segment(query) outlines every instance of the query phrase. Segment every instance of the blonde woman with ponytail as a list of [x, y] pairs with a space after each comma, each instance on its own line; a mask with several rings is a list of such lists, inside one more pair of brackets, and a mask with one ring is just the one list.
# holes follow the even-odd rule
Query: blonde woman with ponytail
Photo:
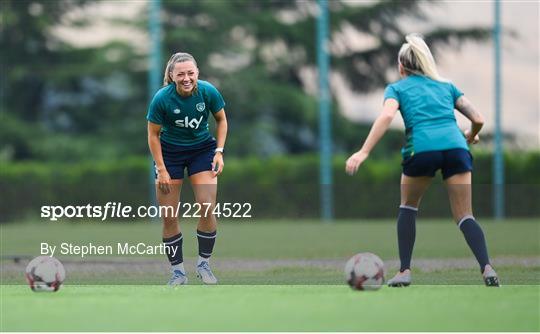
[[[406, 143], [402, 149], [401, 200], [397, 222], [398, 246], [401, 265], [398, 273], [387, 284], [393, 287], [407, 286], [411, 284], [411, 261], [416, 232], [416, 217], [421, 199], [439, 169], [447, 187], [453, 218], [463, 234], [466, 241], [477, 260], [486, 286], [499, 286], [498, 276], [490, 263], [484, 233], [472, 214], [471, 186], [472, 158], [467, 144], [476, 144], [479, 140], [478, 134], [484, 123], [484, 118], [471, 104], [461, 91], [451, 83], [439, 75], [433, 55], [422, 37], [417, 34], [406, 35], [406, 41], [401, 47], [398, 54], [398, 71], [402, 79], [385, 87], [383, 110], [373, 125], [369, 134], [360, 150], [350, 156], [346, 163], [346, 172], [352, 176], [367, 158], [376, 144], [382, 138], [399, 109], [405, 124]], [[471, 121], [471, 128], [462, 133], [457, 125], [454, 112], [455, 108]]]
[[[224, 109], [225, 103], [221, 93], [210, 83], [199, 79], [199, 71], [194, 57], [188, 53], [178, 52], [171, 56], [165, 68], [162, 88], [156, 92], [148, 108], [147, 119], [148, 143], [154, 162], [155, 170], [156, 196], [160, 207], [179, 207], [180, 194], [186, 168], [199, 208], [206, 208], [200, 216], [197, 228], [197, 233], [199, 256], [196, 269], [197, 276], [205, 284], [216, 284], [217, 280], [209, 267], [209, 260], [214, 248], [217, 227], [216, 218], [212, 213], [216, 204], [217, 180], [224, 167], [223, 154], [227, 131], [227, 121]], [[172, 286], [187, 284], [187, 277], [183, 261], [183, 237], [178, 222], [178, 210], [164, 214], [162, 235], [172, 273], [168, 284]], [[211, 134], [208, 127], [208, 119], [210, 115], [216, 120], [216, 139]]]

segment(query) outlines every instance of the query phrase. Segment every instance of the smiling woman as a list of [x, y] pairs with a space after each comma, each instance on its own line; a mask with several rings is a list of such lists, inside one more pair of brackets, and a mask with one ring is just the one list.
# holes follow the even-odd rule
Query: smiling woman
[[[216, 284], [217, 280], [210, 269], [209, 260], [212, 253], [216, 237], [216, 219], [211, 213], [216, 204], [217, 184], [217, 177], [223, 170], [224, 164], [222, 155], [227, 133], [227, 122], [224, 109], [225, 103], [219, 92], [211, 83], [198, 79], [199, 71], [193, 55], [179, 52], [172, 55], [168, 62], [164, 72], [164, 87], [157, 92], [150, 103], [147, 116], [148, 124], [148, 144], [155, 163], [157, 199], [160, 205], [176, 206], [180, 199], [180, 193], [186, 167], [198, 203], [210, 203], [211, 207], [210, 214], [201, 215], [197, 228], [197, 233], [199, 248], [199, 259], [197, 263], [197, 275], [206, 284]], [[163, 243], [175, 251], [166, 253], [172, 268], [172, 275], [169, 285], [180, 285], [188, 283], [184, 265], [182, 249], [183, 237], [179, 227], [177, 214], [163, 216]], [[216, 121], [216, 139], [211, 136], [208, 127], [208, 117], [211, 112]]]

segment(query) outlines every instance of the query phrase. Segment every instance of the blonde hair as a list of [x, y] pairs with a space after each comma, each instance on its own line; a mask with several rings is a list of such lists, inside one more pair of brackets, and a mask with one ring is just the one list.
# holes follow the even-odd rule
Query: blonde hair
[[402, 66], [406, 73], [424, 75], [434, 80], [441, 81], [448, 81], [439, 75], [434, 58], [428, 46], [421, 35], [414, 33], [415, 34], [410, 34], [405, 37], [407, 42], [402, 45], [398, 54], [398, 61]]
[[187, 53], [179, 52], [174, 54], [170, 57], [170, 58], [165, 69], [164, 74], [163, 81], [163, 85], [166, 86], [173, 82], [170, 75], [172, 72], [176, 63], [179, 63], [188, 61], [192, 61], [197, 68], [197, 64], [194, 57], [191, 54]]

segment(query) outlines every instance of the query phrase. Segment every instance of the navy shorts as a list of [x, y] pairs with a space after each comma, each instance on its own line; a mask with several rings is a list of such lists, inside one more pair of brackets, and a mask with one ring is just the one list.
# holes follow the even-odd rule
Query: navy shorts
[[402, 165], [404, 175], [412, 177], [426, 176], [433, 177], [440, 168], [444, 180], [454, 175], [471, 171], [473, 170], [473, 159], [471, 153], [467, 150], [459, 148], [461, 149], [455, 149], [436, 151], [430, 151], [417, 153], [403, 160]]
[[215, 153], [216, 145], [216, 140], [212, 138], [209, 140], [191, 147], [185, 147], [176, 145], [161, 141], [161, 148], [165, 166], [172, 180], [173, 179], [184, 179], [184, 171], [187, 167], [188, 172], [188, 176], [204, 171], [212, 171], [212, 164]]

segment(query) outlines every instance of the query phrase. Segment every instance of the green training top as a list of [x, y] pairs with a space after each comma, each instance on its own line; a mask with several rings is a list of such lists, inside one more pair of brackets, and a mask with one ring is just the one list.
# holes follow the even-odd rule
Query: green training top
[[160, 89], [154, 96], [149, 106], [146, 119], [151, 122], [162, 126], [160, 135], [160, 139], [170, 144], [182, 146], [193, 146], [201, 143], [212, 137], [209, 131], [208, 124], [208, 120], [209, 112], [215, 113], [221, 110], [225, 105], [222, 95], [219, 92], [213, 85], [206, 81], [197, 80], [197, 92], [188, 97], [183, 97], [178, 94], [175, 83], [172, 83]]
[[402, 157], [406, 158], [421, 152], [461, 148], [469, 150], [463, 134], [457, 125], [454, 112], [456, 100], [464, 94], [451, 83], [433, 80], [425, 76], [411, 75], [385, 87], [384, 100], [391, 98], [397, 100], [406, 128], [406, 143], [402, 150]]

